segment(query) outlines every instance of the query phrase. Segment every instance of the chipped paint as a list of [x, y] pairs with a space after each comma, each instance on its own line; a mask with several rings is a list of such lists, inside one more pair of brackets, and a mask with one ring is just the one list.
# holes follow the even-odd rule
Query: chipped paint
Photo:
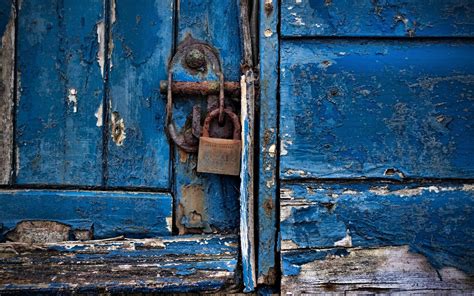
[[[15, 23], [16, 15], [14, 7], [7, 1], [5, 7], [5, 11], [0, 11], [1, 15], [9, 16], [9, 19], [0, 20], [0, 26], [2, 34], [0, 48], [0, 114], [2, 114], [0, 118], [0, 185], [7, 184], [11, 181], [13, 172], [12, 173], [13, 157], [13, 151], [14, 147], [13, 140], [14, 136], [13, 131], [13, 116], [14, 96], [15, 50]], [[19, 80], [21, 75], [18, 75], [18, 88], [21, 87]]]
[[352, 247], [352, 237], [350, 236], [350, 232], [348, 228], [346, 231], [346, 236], [342, 239], [335, 242], [334, 241], [334, 246], [345, 247]]
[[205, 202], [205, 193], [202, 185], [196, 184], [189, 184], [191, 185], [186, 185], [181, 188], [181, 197], [176, 214], [176, 225], [179, 231], [179, 234], [196, 233], [208, 233], [212, 232], [209, 223], [207, 209]]
[[78, 105], [77, 90], [73, 88], [72, 88], [68, 90], [68, 104], [71, 105], [72, 105], [73, 112], [76, 113], [78, 109]]
[[98, 127], [102, 127], [103, 123], [103, 104], [101, 103], [98, 108], [94, 115], [95, 116], [97, 120], [96, 121], [96, 126]]
[[268, 149], [269, 156], [271, 157], [275, 157], [276, 155], [276, 145], [274, 144], [272, 144]]
[[[456, 187], [451, 187], [431, 186], [425, 187], [421, 186], [421, 187], [402, 189], [391, 191], [388, 186], [383, 186], [381, 187], [374, 187], [369, 190], [372, 193], [383, 196], [390, 195], [397, 195], [401, 197], [409, 197], [422, 195], [424, 191], [432, 192], [436, 193], [450, 191], [456, 191], [460, 189]], [[473, 186], [464, 185], [462, 190], [467, 192], [470, 191], [474, 191]]]
[[117, 111], [113, 111], [115, 112], [112, 112], [111, 121], [111, 130], [112, 128], [111, 136], [113, 140], [114, 143], [118, 146], [122, 146], [126, 137], [126, 129], [124, 120], [120, 116], [120, 115]]
[[98, 47], [97, 58], [98, 65], [99, 65], [102, 78], [104, 78], [105, 55], [105, 21], [101, 21], [96, 24], [96, 30]]

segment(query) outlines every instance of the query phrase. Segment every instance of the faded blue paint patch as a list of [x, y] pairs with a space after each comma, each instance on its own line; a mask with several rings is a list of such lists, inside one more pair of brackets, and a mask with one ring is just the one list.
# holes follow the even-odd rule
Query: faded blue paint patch
[[474, 36], [474, 27], [472, 20], [474, 16], [474, 2], [467, 0], [438, 0], [422, 1], [412, 0], [406, 1], [392, 0], [370, 1], [354, 1], [350, 0], [334, 1], [304, 0], [302, 1], [282, 0], [281, 31], [283, 36], [412, 36]]
[[404, 185], [381, 183], [353, 184], [334, 184], [309, 183], [305, 184], [285, 184], [283, 189], [291, 198], [282, 196], [282, 212], [290, 210], [290, 214], [281, 221], [282, 242], [290, 241], [300, 248], [326, 248], [333, 247], [349, 233], [353, 247], [375, 247], [409, 245], [411, 251], [423, 254], [436, 269], [451, 265], [471, 275], [474, 274], [474, 193], [471, 185], [412, 183]]
[[[159, 93], [159, 86], [160, 80], [167, 80], [167, 65], [172, 53], [173, 41], [174, 5], [172, 0], [162, 1], [124, 1], [116, 0], [115, 5], [115, 19], [111, 24], [111, 42], [108, 47], [111, 52], [110, 69], [105, 69], [109, 74], [109, 90], [110, 106], [108, 101], [105, 107], [111, 122], [109, 138], [104, 140], [108, 142], [108, 156], [107, 163], [108, 167], [107, 186], [130, 186], [169, 189], [170, 185], [170, 147], [167, 141], [164, 127], [166, 114], [164, 96]], [[124, 128], [124, 137], [122, 141], [112, 138], [114, 125], [113, 111], [117, 113], [119, 119], [123, 120]]]
[[93, 223], [94, 231], [94, 238], [104, 238], [122, 235], [129, 237], [150, 237], [171, 234], [172, 198], [170, 194], [154, 193], [95, 192], [91, 191], [59, 191], [37, 190], [19, 190], [9, 191], [0, 191], [0, 223], [4, 226], [3, 233], [15, 227], [18, 222], [25, 220], [45, 220], [61, 222], [74, 226], [78, 223], [85, 220]]
[[394, 40], [341, 40], [307, 41], [286, 41], [282, 42], [280, 79], [281, 103], [280, 129], [281, 143], [281, 163], [280, 170], [282, 178], [305, 178], [312, 177], [335, 178], [371, 177], [458, 178], [469, 178], [474, 176], [474, 143], [473, 110], [472, 106], [474, 82], [474, 45], [467, 41], [430, 41], [402, 42]]
[[103, 90], [103, 80], [96, 60], [99, 49], [97, 39], [97, 24], [103, 20], [103, 2], [90, 0], [85, 1], [34, 0], [23, 1], [18, 13], [17, 58], [18, 99], [16, 112], [17, 174], [17, 184], [41, 184], [102, 185], [102, 128], [96, 126], [97, 119], [94, 115], [102, 102]]

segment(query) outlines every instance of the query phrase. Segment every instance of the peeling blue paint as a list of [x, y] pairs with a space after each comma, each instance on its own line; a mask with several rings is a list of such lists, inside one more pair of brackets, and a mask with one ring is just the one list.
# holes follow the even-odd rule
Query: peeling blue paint
[[282, 258], [281, 267], [282, 265], [282, 276], [289, 276], [298, 275], [301, 270], [301, 265], [312, 262], [316, 260], [323, 260], [330, 256], [346, 256], [350, 254], [350, 251], [343, 249], [317, 250], [313, 250], [310, 249], [306, 250], [302, 250], [286, 252]]
[[282, 42], [280, 79], [281, 103], [280, 131], [281, 141], [281, 177], [287, 179], [318, 177], [330, 178], [377, 177], [395, 178], [404, 177], [425, 178], [470, 178], [474, 176], [474, 162], [471, 154], [474, 149], [474, 128], [471, 123], [474, 119], [472, 105], [474, 81], [474, 45], [468, 41], [427, 41], [405, 42], [390, 40], [367, 40], [286, 41]]
[[3, 224], [4, 232], [14, 228], [18, 222], [25, 220], [45, 220], [61, 222], [74, 226], [88, 220], [94, 226], [94, 238], [104, 238], [122, 235], [129, 237], [150, 237], [171, 234], [172, 198], [170, 194], [152, 193], [97, 192], [87, 191], [61, 191], [39, 190], [18, 190], [12, 191], [0, 191], [0, 224]]
[[417, 36], [474, 36], [474, 25], [472, 21], [474, 14], [474, 2], [467, 0], [434, 0], [424, 1], [410, 0], [406, 1], [392, 0], [359, 1], [345, 0], [334, 1], [304, 0], [300, 1], [288, 0], [282, 0], [282, 26], [281, 30], [283, 36], [406, 36], [410, 37]]
[[97, 24], [103, 20], [104, 2], [90, 0], [86, 1], [33, 0], [23, 1], [18, 13], [17, 57], [18, 103], [16, 111], [17, 177], [17, 184], [102, 185], [102, 129], [96, 126], [95, 112], [102, 102], [103, 90], [103, 82], [96, 59], [99, 50], [96, 33]]
[[303, 183], [305, 184], [285, 184], [283, 189], [288, 195], [282, 202], [282, 209], [288, 208], [290, 214], [281, 221], [282, 242], [290, 241], [300, 248], [328, 248], [333, 247], [348, 234], [351, 238], [351, 246], [367, 248], [373, 247], [409, 245], [411, 251], [424, 255], [435, 268], [441, 268], [447, 266], [455, 267], [471, 275], [474, 274], [474, 192], [471, 185], [415, 183], [403, 185], [382, 183], [344, 184]]

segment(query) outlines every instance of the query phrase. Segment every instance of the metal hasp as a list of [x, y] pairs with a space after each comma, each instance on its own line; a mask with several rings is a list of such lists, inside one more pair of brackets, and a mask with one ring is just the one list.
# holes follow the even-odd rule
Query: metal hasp
[[[197, 105], [193, 107], [192, 118], [192, 127], [183, 127], [179, 133], [178, 133], [172, 118], [173, 110], [173, 94], [182, 95], [192, 95], [209, 96], [218, 95], [218, 121], [220, 125], [224, 125], [224, 118], [226, 111], [224, 108], [224, 93], [235, 95], [240, 93], [240, 84], [237, 82], [224, 82], [224, 76], [222, 72], [218, 54], [216, 50], [209, 45], [198, 41], [188, 36], [179, 46], [168, 67], [168, 81], [160, 81], [160, 91], [167, 94], [167, 103], [166, 110], [167, 114], [166, 121], [167, 132], [170, 139], [179, 147], [183, 150], [189, 153], [194, 153], [198, 151], [201, 128], [201, 117], [200, 106]], [[183, 68], [191, 75], [192, 79], [201, 78], [213, 78], [216, 80], [192, 81], [174, 81], [173, 72], [179, 67]]]

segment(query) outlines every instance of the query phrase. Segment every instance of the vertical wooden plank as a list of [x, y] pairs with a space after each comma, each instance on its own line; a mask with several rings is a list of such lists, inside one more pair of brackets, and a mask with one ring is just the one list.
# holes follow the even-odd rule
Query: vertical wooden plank
[[100, 185], [102, 177], [102, 129], [95, 115], [102, 102], [103, 84], [99, 65], [96, 61], [99, 47], [96, 33], [103, 18], [104, 7], [102, 1], [88, 0], [83, 1], [67, 0], [33, 0], [21, 2], [19, 6], [18, 43], [18, 98], [16, 139], [18, 152], [17, 163], [17, 183], [22, 184], [51, 184]]
[[109, 77], [109, 102], [108, 149], [107, 186], [118, 186], [149, 187], [168, 189], [170, 185], [170, 149], [165, 133], [165, 102], [159, 92], [159, 81], [167, 78], [167, 63], [170, 58], [173, 44], [173, 19], [174, 1], [170, 0], [163, 1], [159, 0], [154, 1], [140, 0], [135, 1], [123, 0], [111, 1], [111, 17], [110, 22], [112, 33], [108, 44], [110, 60]]
[[240, 196], [240, 237], [241, 245], [244, 292], [251, 292], [257, 287], [256, 266], [255, 205], [255, 172], [254, 168], [255, 122], [255, 78], [253, 70], [253, 55], [251, 39], [250, 19], [249, 14], [250, 13], [249, 0], [240, 0], [239, 12], [240, 14], [240, 26], [243, 51], [243, 58], [241, 82], [241, 123], [242, 129], [241, 140], [242, 144]]
[[[239, 218], [239, 178], [236, 177], [196, 173], [197, 155], [186, 153], [175, 147], [174, 152], [174, 198], [176, 213], [176, 223], [180, 233], [238, 232]], [[239, 81], [240, 76], [241, 47], [238, 20], [238, 8], [237, 1], [199, 0], [185, 1], [178, 1], [178, 29], [177, 33], [178, 43], [182, 41], [188, 36], [207, 43], [216, 48], [219, 54], [225, 81]], [[191, 113], [193, 105], [201, 105], [204, 111], [207, 104], [207, 97], [194, 97], [188, 96], [184, 98], [174, 98], [173, 120], [179, 130], [185, 125], [187, 117]], [[187, 79], [200, 80], [200, 77], [191, 77], [188, 74]]]
[[7, 184], [11, 181], [12, 173], [13, 139], [13, 119], [14, 93], [15, 39], [15, 28], [16, 12], [13, 0], [2, 0], [0, 3], [0, 31], [1, 35], [0, 54], [0, 140], [0, 185]]
[[242, 98], [241, 102], [242, 150], [241, 168], [240, 203], [240, 231], [242, 258], [243, 278], [245, 287], [243, 292], [250, 292], [254, 290], [257, 284], [256, 275], [256, 267], [255, 224], [254, 193], [254, 101], [255, 97], [254, 78], [253, 70], [247, 70], [241, 79], [241, 84]]
[[279, 45], [277, 28], [279, 12], [279, 3], [275, 0], [260, 1], [260, 28], [259, 32], [260, 70], [259, 74], [260, 82], [260, 93], [259, 100], [260, 104], [259, 121], [259, 167], [258, 212], [258, 284], [275, 285], [278, 272], [276, 262], [276, 219], [278, 180], [277, 168], [278, 146], [278, 103], [277, 98]]

